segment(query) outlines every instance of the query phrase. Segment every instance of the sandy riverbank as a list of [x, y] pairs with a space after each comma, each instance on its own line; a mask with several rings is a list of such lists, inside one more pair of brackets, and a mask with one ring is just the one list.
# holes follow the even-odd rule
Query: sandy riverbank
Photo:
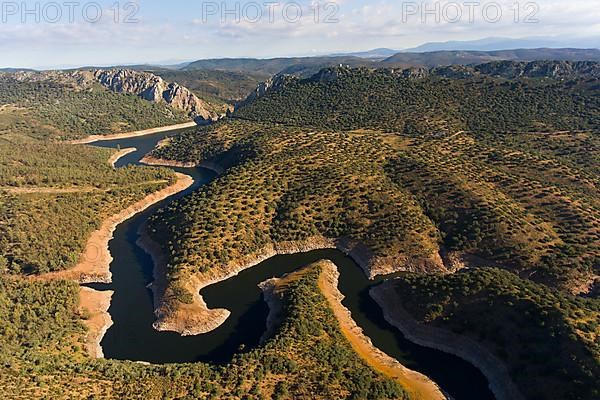
[[[109, 243], [117, 226], [123, 222], [153, 205], [177, 193], [186, 189], [193, 184], [193, 180], [190, 176], [178, 173], [176, 183], [149, 195], [127, 208], [103, 221], [101, 228], [93, 232], [87, 242], [79, 263], [73, 269], [45, 274], [34, 278], [42, 280], [56, 280], [61, 279], [75, 281], [79, 283], [111, 283], [110, 265], [112, 258], [109, 249]], [[86, 347], [93, 357], [102, 357], [102, 351], [99, 344], [108, 328], [113, 324], [108, 312], [112, 292], [101, 292], [82, 287], [80, 291], [80, 305], [93, 317], [84, 321], [89, 330], [86, 339]]]
[[79, 293], [80, 301], [80, 309], [82, 314], [86, 316], [85, 323], [88, 329], [88, 333], [86, 339], [86, 349], [89, 355], [95, 358], [103, 358], [104, 356], [102, 348], [100, 344], [105, 334], [113, 323], [108, 310], [110, 306], [113, 293], [112, 291], [98, 291], [85, 287], [80, 287]]
[[415, 371], [408, 369], [395, 359], [389, 356], [373, 345], [370, 338], [366, 336], [362, 330], [353, 319], [351, 313], [342, 303], [344, 297], [338, 288], [339, 272], [337, 266], [329, 261], [323, 261], [319, 284], [320, 291], [324, 294], [340, 325], [342, 332], [351, 344], [355, 352], [375, 370], [397, 381], [409, 394], [411, 399], [418, 400], [427, 400], [446, 399], [439, 387], [428, 377]]
[[[446, 399], [437, 385], [427, 377], [406, 367], [374, 346], [371, 341], [353, 319], [351, 313], [342, 303], [344, 296], [338, 289], [339, 271], [335, 264], [327, 260], [322, 260], [313, 265], [321, 269], [318, 285], [338, 321], [341, 331], [359, 357], [363, 359], [371, 368], [384, 375], [397, 381], [410, 395], [413, 400], [441, 400]], [[264, 293], [265, 300], [268, 304], [270, 309], [267, 321], [267, 331], [263, 337], [265, 339], [273, 334], [280, 318], [281, 304], [279, 291], [281, 287], [285, 287], [288, 281], [296, 279], [297, 271], [282, 278], [274, 278], [259, 284]]]
[[188, 122], [179, 124], [136, 131], [123, 133], [104, 135], [92, 135], [85, 138], [69, 141], [66, 143], [75, 144], [89, 144], [97, 141], [116, 140], [136, 137], [149, 135], [168, 131], [189, 128], [197, 126], [195, 122], [192, 121]]
[[109, 158], [108, 163], [110, 165], [114, 168], [117, 161], [121, 158], [127, 155], [136, 151], [138, 150], [132, 146], [131, 148], [127, 148], [119, 150], [119, 151], [114, 154]]
[[524, 396], [520, 392], [510, 377], [504, 363], [475, 341], [441, 329], [420, 324], [401, 306], [392, 281], [388, 281], [370, 290], [370, 294], [383, 310], [385, 319], [391, 324], [402, 332], [407, 339], [422, 346], [439, 350], [459, 357], [471, 363], [483, 373], [490, 383], [490, 388], [497, 400], [524, 400]]
[[[213, 331], [222, 325], [230, 315], [230, 311], [223, 309], [209, 309], [200, 293], [203, 288], [228, 279], [237, 275], [241, 272], [277, 255], [287, 255], [325, 249], [337, 249], [349, 256], [362, 268], [366, 275], [372, 278], [379, 275], [406, 270], [414, 271], [410, 264], [403, 264], [399, 261], [388, 265], [389, 259], [376, 259], [368, 248], [359, 242], [346, 239], [332, 239], [316, 236], [303, 241], [294, 241], [273, 243], [254, 253], [242, 257], [224, 266], [213, 268], [205, 273], [199, 273], [178, 282], [182, 288], [193, 295], [193, 302], [189, 304], [165, 301], [168, 285], [166, 281], [166, 266], [167, 262], [160, 247], [149, 238], [146, 232], [141, 232], [141, 238], [138, 244], [150, 254], [154, 261], [155, 282], [151, 285], [154, 295], [154, 300], [156, 321], [153, 326], [160, 331], [173, 331], [185, 336], [204, 334]], [[399, 260], [404, 260], [403, 256], [399, 256]]]

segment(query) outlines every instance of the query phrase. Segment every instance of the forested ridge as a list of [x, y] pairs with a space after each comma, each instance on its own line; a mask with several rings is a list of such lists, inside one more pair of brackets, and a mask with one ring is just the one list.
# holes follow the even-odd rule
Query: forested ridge
[[453, 69], [449, 68], [434, 70], [354, 69], [338, 67], [323, 70], [311, 78], [290, 78], [282, 90], [274, 90], [237, 110], [233, 117], [249, 120], [336, 130], [369, 129], [410, 134], [452, 133], [463, 130], [479, 133], [546, 132], [595, 129], [599, 126], [600, 102], [588, 77], [579, 77], [572, 80], [522, 78], [508, 79], [477, 73], [473, 70]]
[[[411, 294], [429, 289], [428, 308], [450, 310], [434, 323], [449, 330], [461, 323], [460, 333], [479, 340], [482, 332], [492, 339], [481, 342], [504, 359], [522, 391], [535, 399], [554, 399], [552, 389], [544, 390], [546, 383], [569, 398], [594, 398], [598, 390], [592, 378], [600, 363], [597, 348], [598, 278], [600, 265], [600, 207], [598, 171], [600, 159], [598, 78], [594, 76], [508, 78], [453, 69], [422, 76], [403, 71], [332, 68], [307, 79], [287, 78], [280, 82], [271, 82], [271, 89], [242, 105], [229, 120], [173, 138], [167, 145], [153, 152], [155, 157], [191, 162], [215, 161], [229, 168], [221, 178], [156, 216], [151, 223], [152, 235], [163, 241], [170, 258], [168, 277], [175, 288], [191, 275], [224, 268], [233, 261], [272, 243], [309, 240], [314, 237], [354, 239], [368, 246], [370, 260], [427, 273], [415, 276]], [[498, 288], [474, 295], [479, 305], [474, 313], [468, 308], [471, 301], [447, 291], [450, 284], [465, 289], [474, 278], [485, 288], [498, 281]], [[556, 374], [537, 365], [543, 357], [549, 357], [555, 339], [577, 353], [576, 363], [564, 352], [552, 360]], [[520, 356], [536, 335], [547, 339], [534, 354]], [[521, 304], [526, 318], [514, 317], [510, 307], [495, 306], [506, 300]], [[546, 320], [551, 302], [561, 304], [556, 319]], [[476, 269], [463, 275], [437, 275], [444, 270], [454, 272], [467, 267]], [[494, 336], [490, 333], [505, 319], [507, 327]], [[538, 293], [530, 298], [520, 297], [519, 291]], [[454, 297], [453, 309], [445, 308]], [[503, 72], [512, 66], [501, 65]]]
[[600, 387], [597, 378], [600, 373], [600, 353], [598, 323], [600, 316], [600, 304], [595, 300], [563, 296], [547, 287], [523, 280], [505, 271], [494, 269], [477, 269], [444, 277], [431, 275], [406, 275], [394, 281], [396, 300], [420, 322], [427, 325], [447, 329], [455, 333], [466, 336], [481, 343], [509, 366], [508, 372], [527, 399], [594, 399], [600, 395]]

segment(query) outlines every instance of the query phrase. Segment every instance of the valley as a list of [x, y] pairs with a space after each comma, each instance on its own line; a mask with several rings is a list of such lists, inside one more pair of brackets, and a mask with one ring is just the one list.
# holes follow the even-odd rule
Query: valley
[[[13, 398], [442, 399], [593, 399], [600, 393], [599, 302], [600, 218], [598, 64], [592, 61], [501, 61], [472, 65], [373, 68], [325, 65], [296, 59], [245, 63], [253, 72], [238, 70], [235, 59], [187, 66], [182, 71], [156, 70], [156, 74], [126, 69], [0, 73], [0, 392]], [[289, 61], [295, 75], [270, 74]]]

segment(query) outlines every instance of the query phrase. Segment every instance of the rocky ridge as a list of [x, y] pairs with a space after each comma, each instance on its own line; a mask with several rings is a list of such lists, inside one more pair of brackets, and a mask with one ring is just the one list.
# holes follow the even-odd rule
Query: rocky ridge
[[168, 82], [160, 77], [148, 72], [125, 69], [99, 69], [95, 70], [55, 71], [36, 72], [32, 71], [22, 71], [8, 74], [4, 73], [0, 75], [0, 79], [12, 79], [17, 82], [28, 82], [58, 84], [77, 90], [84, 90], [89, 89], [98, 84], [108, 90], [118, 93], [134, 95], [151, 102], [160, 103], [165, 103], [175, 109], [185, 112], [198, 123], [204, 123], [218, 120], [221, 116], [211, 109], [211, 105], [199, 98], [185, 87], [173, 82]]
[[188, 89], [176, 83], [170, 83], [151, 73], [124, 69], [116, 70], [99, 70], [91, 71], [94, 80], [113, 92], [137, 95], [145, 100], [158, 103], [164, 102], [174, 108], [187, 112], [190, 116], [196, 120], [205, 121], [213, 121], [219, 118], [217, 114], [209, 110], [209, 105], [195, 95]]

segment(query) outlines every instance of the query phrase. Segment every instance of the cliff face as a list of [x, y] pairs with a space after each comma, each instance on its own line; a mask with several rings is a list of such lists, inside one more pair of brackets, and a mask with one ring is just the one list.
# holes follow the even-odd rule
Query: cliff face
[[109, 70], [80, 70], [72, 72], [57, 71], [31, 72], [27, 71], [0, 75], [0, 79], [13, 79], [19, 82], [53, 83], [69, 87], [75, 90], [87, 89], [98, 83], [108, 90], [119, 93], [135, 95], [145, 100], [158, 103], [163, 102], [174, 108], [185, 112], [198, 122], [216, 121], [220, 116], [212, 111], [207, 103], [196, 96], [188, 89], [176, 83], [166, 82], [160, 77], [149, 72], [137, 71], [125, 69], [111, 69]]
[[93, 79], [109, 90], [120, 93], [133, 94], [138, 96], [148, 101], [157, 102], [164, 102], [173, 107], [184, 111], [188, 113], [195, 119], [199, 119], [203, 121], [209, 121], [218, 119], [218, 115], [210, 111], [207, 104], [196, 96], [188, 89], [175, 83], [170, 83], [151, 73], [122, 69], [117, 70], [96, 70], [91, 73]]

